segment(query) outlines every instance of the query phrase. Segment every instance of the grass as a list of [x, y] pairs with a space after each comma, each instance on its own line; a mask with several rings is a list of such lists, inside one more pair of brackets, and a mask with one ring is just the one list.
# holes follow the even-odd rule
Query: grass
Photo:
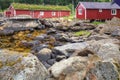
[[62, 17], [66, 20], [71, 20], [75, 19], [75, 15], [73, 14], [69, 15], [71, 16]]
[[103, 24], [104, 22], [94, 21], [95, 22], [91, 22], [96, 25]]
[[75, 32], [74, 35], [77, 36], [89, 36], [91, 33], [87, 31], [77, 31], [79, 32]]
[[12, 3], [12, 5], [15, 9], [19, 9], [30, 10], [65, 10], [70, 11], [70, 8], [67, 6], [60, 6], [56, 5], [58, 6], [52, 5], [44, 5], [46, 6], [42, 5], [39, 5], [27, 4], [16, 3]]

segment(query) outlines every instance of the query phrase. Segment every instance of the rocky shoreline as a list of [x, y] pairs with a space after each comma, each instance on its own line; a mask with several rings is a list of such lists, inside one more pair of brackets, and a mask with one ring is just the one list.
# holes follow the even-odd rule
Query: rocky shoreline
[[106, 22], [102, 24], [96, 25], [92, 23], [76, 20], [71, 21], [62, 19], [48, 20], [42, 19], [38, 20], [34, 19], [30, 20], [29, 19], [25, 20], [16, 20], [14, 19], [10, 20], [2, 21], [0, 27], [0, 80], [119, 80], [120, 78], [120, 19], [118, 18], [114, 18], [110, 21], [106, 21]]

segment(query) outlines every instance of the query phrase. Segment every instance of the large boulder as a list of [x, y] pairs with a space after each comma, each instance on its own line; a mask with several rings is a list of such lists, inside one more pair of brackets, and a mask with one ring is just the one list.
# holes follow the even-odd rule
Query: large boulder
[[5, 50], [0, 50], [0, 80], [45, 80], [46, 76], [47, 78], [48, 73], [46, 69], [40, 61], [39, 63], [39, 60], [33, 55], [29, 53], [22, 53], [16, 52]]
[[119, 79], [119, 74], [116, 67], [113, 63], [109, 62], [95, 62], [92, 67], [91, 67], [87, 73], [85, 80], [119, 80], [120, 78]]
[[120, 29], [120, 19], [115, 17], [110, 21], [107, 21], [103, 24], [99, 24], [97, 28], [96, 27], [96, 31], [100, 33], [101, 34], [105, 34], [103, 33], [108, 34], [110, 34], [114, 31], [118, 29]]
[[[53, 49], [59, 53], [61, 52], [61, 54], [63, 54], [67, 56], [69, 56], [75, 51], [78, 50], [82, 50], [88, 46], [89, 45], [85, 42], [81, 42], [83, 43], [69, 43], [65, 45], [56, 47]], [[71, 50], [74, 51], [72, 52], [68, 52]]]
[[88, 57], [72, 57], [65, 60], [63, 60], [54, 64], [53, 66], [49, 68], [50, 74], [51, 72], [51, 77], [46, 80], [55, 80], [53, 79], [58, 80], [118, 80], [120, 79], [118, 70], [119, 70], [115, 64], [111, 62], [105, 62], [96, 55], [91, 55]]
[[[64, 60], [61, 61], [56, 63], [51, 67], [50, 66], [49, 70], [51, 74], [54, 78], [57, 78], [57, 80], [69, 80], [70, 79], [71, 80], [83, 80], [84, 78], [85, 73], [87, 65], [87, 62], [88, 58], [86, 57], [71, 57], [71, 58]], [[70, 78], [68, 79], [66, 78]], [[77, 79], [78, 78], [80, 79]]]
[[116, 39], [103, 39], [101, 40], [96, 41], [94, 40], [86, 42], [90, 45], [86, 48], [88, 48], [93, 51], [97, 53], [96, 54], [100, 57], [105, 61], [111, 61], [112, 59], [112, 61], [116, 60], [120, 61], [120, 52], [119, 48], [120, 48], [119, 44], [116, 43], [120, 43], [120, 41]]

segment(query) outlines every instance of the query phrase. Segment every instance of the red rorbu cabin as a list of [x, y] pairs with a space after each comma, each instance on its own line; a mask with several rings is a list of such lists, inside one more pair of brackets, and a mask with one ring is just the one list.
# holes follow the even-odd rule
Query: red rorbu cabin
[[103, 20], [110, 19], [114, 17], [116, 17], [120, 18], [120, 7], [117, 3], [107, 2], [79, 2], [76, 8], [76, 18], [80, 19], [89, 20]]
[[36, 5], [24, 4], [16, 3], [12, 3], [8, 9], [9, 10], [5, 11], [4, 15], [6, 16], [4, 17], [14, 17], [20, 15], [28, 15], [32, 17], [33, 18], [53, 18], [60, 17], [69, 16], [70, 14], [70, 9], [66, 6], [60, 6], [46, 5], [45, 6], [41, 5]]

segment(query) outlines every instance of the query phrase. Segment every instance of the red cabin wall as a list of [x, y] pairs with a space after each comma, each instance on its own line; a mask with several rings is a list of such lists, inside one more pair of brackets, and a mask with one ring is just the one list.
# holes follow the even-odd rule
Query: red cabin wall
[[[85, 19], [85, 9], [83, 5], [79, 3], [76, 9], [76, 18], [81, 19]], [[78, 10], [81, 9], [82, 9], [82, 15], [79, 15]]]
[[16, 15], [32, 15], [30, 14], [31, 12], [32, 11], [25, 10], [16, 10]]
[[15, 14], [14, 15], [15, 11], [15, 10], [11, 5], [5, 13], [5, 16], [8, 17], [13, 17]]
[[[54, 18], [58, 17], [69, 16], [70, 15], [70, 11], [60, 11], [46, 10], [31, 10], [33, 11], [27, 10], [15, 10], [11, 8], [9, 8], [9, 10], [11, 13], [11, 17], [19, 15], [29, 15], [33, 18]], [[42, 16], [40, 15], [40, 11], [44, 12], [44, 15]], [[57, 13], [53, 16], [52, 13], [53, 12]], [[6, 15], [6, 17], [7, 17], [7, 16]]]
[[87, 19], [91, 20], [94, 19], [101, 19], [99, 20], [106, 19], [112, 19], [114, 17], [119, 17], [120, 19], [120, 10], [117, 10], [117, 15], [111, 15], [111, 9], [102, 9], [102, 12], [99, 12], [99, 9], [87, 9], [86, 13], [87, 15]]

